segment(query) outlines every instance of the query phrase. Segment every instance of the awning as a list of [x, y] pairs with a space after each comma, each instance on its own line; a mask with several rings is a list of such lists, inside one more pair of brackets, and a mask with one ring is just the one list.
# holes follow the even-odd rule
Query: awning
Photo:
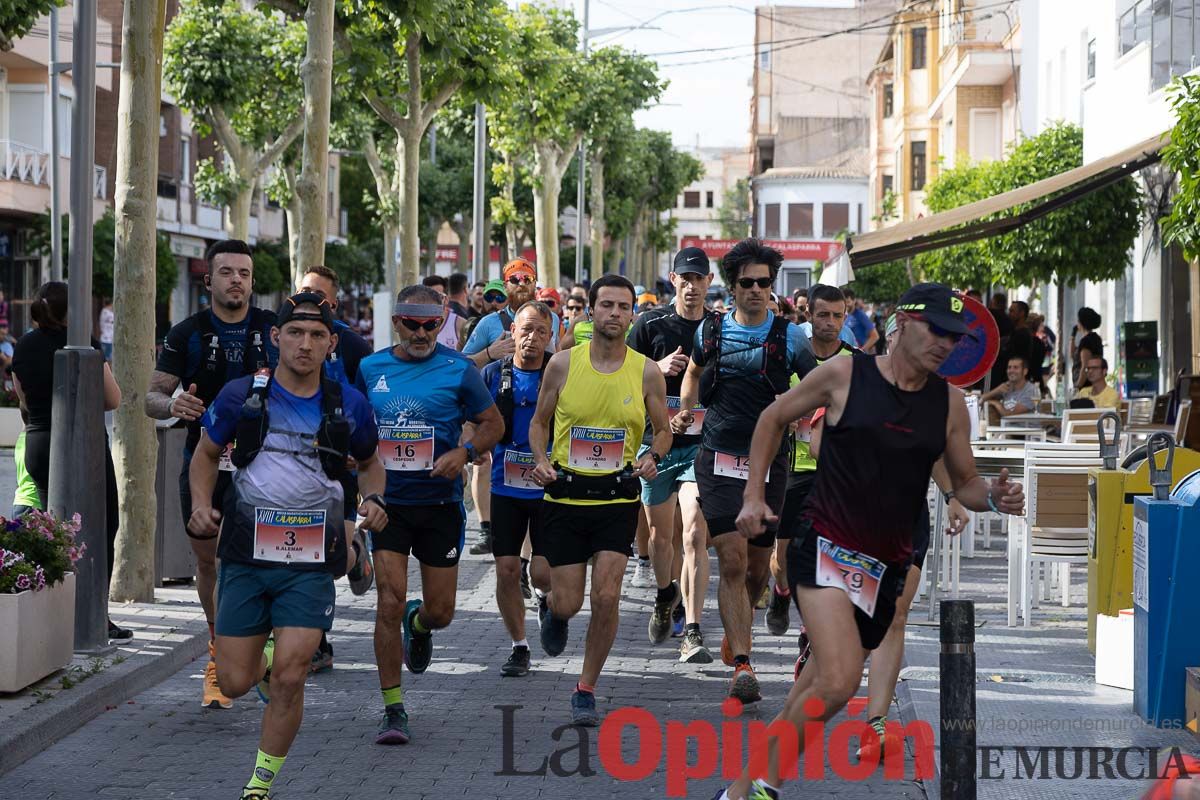
[[[854, 269], [915, 255], [924, 252], [1006, 233], [1029, 223], [1159, 161], [1161, 148], [1170, 142], [1169, 133], [1162, 133], [1113, 155], [1025, 186], [953, 209], [883, 229], [850, 237], [845, 256]], [[1021, 205], [1036, 204], [1016, 214], [992, 219], [984, 219]]]

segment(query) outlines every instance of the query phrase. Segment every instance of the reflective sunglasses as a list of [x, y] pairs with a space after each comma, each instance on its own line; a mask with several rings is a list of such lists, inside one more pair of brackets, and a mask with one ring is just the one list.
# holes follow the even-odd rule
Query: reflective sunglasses
[[428, 332], [436, 330], [443, 322], [443, 318], [440, 317], [436, 318], [420, 319], [408, 317], [399, 317], [400, 323], [409, 330], [414, 332], [419, 329], [423, 329]]
[[542, 301], [552, 310], [556, 310], [558, 306], [557, 302], [552, 299], [546, 299]]
[[948, 338], [955, 343], [959, 342], [963, 338], [964, 334], [947, 330], [922, 317], [921, 319], [927, 324], [931, 333], [937, 337], [942, 338]]
[[769, 277], [763, 277], [759, 278], [737, 278], [737, 285], [744, 289], [749, 289], [755, 285], [762, 289], [767, 289], [773, 284], [774, 280]]
[[528, 285], [534, 283], [534, 277], [527, 275], [514, 275], [507, 278], [507, 283], [514, 285]]
[[490, 303], [498, 303], [503, 302], [507, 299], [504, 294], [497, 292], [484, 293], [483, 297], [484, 301]]

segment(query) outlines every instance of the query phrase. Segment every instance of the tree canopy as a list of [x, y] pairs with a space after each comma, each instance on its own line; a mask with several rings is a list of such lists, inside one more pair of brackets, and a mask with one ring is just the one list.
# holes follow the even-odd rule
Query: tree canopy
[[1188, 260], [1200, 257], [1200, 77], [1184, 76], [1175, 79], [1167, 90], [1169, 102], [1177, 118], [1171, 132], [1171, 141], [1162, 151], [1163, 163], [1176, 173], [1178, 184], [1168, 216], [1162, 222], [1164, 241], [1179, 244]]

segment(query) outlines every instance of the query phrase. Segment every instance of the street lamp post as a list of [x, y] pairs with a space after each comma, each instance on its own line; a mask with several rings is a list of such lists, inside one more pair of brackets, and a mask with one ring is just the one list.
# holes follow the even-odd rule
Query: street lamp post
[[472, 281], [488, 280], [488, 257], [490, 246], [485, 228], [486, 160], [486, 110], [484, 104], [477, 102], [475, 106], [473, 193], [473, 235]]
[[[585, 238], [584, 234], [586, 167], [586, 147], [585, 140], [581, 140], [578, 155], [578, 164], [576, 238], [574, 281], [579, 282], [583, 276], [583, 259]], [[586, 60], [588, 54], [589, 25], [589, 0], [583, 0], [582, 52]]]

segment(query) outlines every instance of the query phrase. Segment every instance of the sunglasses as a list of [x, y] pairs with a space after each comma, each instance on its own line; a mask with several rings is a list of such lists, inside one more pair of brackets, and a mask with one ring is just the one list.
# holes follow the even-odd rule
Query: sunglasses
[[932, 334], [940, 338], [947, 338], [956, 343], [963, 339], [964, 334], [950, 331], [944, 329], [927, 320], [925, 320]]
[[399, 320], [402, 325], [409, 330], [414, 332], [419, 329], [423, 329], [428, 332], [436, 330], [443, 322], [443, 318], [419, 319], [408, 317], [400, 317]]
[[534, 278], [528, 275], [523, 275], [519, 276], [515, 275], [507, 278], [507, 283], [514, 285], [528, 285], [534, 283]]
[[764, 289], [769, 288], [774, 282], [772, 278], [768, 277], [763, 277], [759, 278], [741, 278], [737, 279], [737, 285], [744, 289], [749, 289], [754, 286]]
[[483, 294], [484, 301], [491, 303], [498, 303], [506, 300], [506, 296], [498, 292], [491, 292]]
[[557, 302], [551, 299], [546, 299], [542, 301], [551, 309], [556, 310], [558, 306]]

